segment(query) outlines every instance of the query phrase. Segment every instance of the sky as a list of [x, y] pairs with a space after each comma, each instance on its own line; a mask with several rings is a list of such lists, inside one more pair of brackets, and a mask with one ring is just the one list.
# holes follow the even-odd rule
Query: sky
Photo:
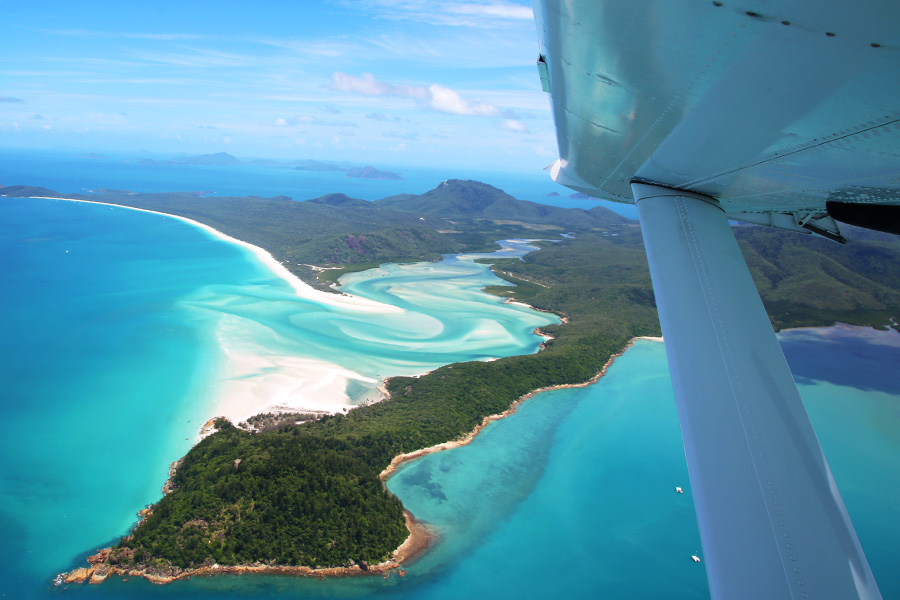
[[534, 171], [558, 158], [548, 96], [542, 92], [536, 66], [538, 45], [530, 0], [358, 0], [236, 1], [154, 0], [150, 2], [0, 0], [0, 19], [4, 24], [0, 47], [0, 148], [76, 150], [82, 152], [229, 153], [239, 157], [334, 160], [412, 166], [441, 166]]

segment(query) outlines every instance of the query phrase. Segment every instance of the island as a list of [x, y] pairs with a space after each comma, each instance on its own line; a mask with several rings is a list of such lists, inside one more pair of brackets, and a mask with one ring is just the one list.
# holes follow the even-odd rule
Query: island
[[360, 169], [358, 168], [350, 169], [345, 176], [349, 177], [369, 179], [394, 180], [401, 180], [404, 178], [399, 174], [394, 172], [378, 170], [371, 166], [366, 166]]
[[174, 165], [199, 166], [231, 166], [243, 164], [243, 162], [235, 157], [225, 152], [218, 153], [180, 157], [175, 159], [158, 161], [153, 159], [142, 159], [139, 161], [143, 164]]
[[[448, 365], [421, 377], [392, 377], [384, 383], [385, 399], [340, 415], [271, 417], [241, 424], [214, 418], [208, 435], [174, 465], [164, 497], [143, 512], [138, 526], [114, 545], [91, 556], [90, 565], [65, 574], [64, 581], [102, 581], [112, 574], [141, 576], [158, 583], [205, 574], [261, 572], [323, 576], [397, 572], [428, 543], [428, 535], [382, 484], [402, 460], [468, 442], [489, 421], [509, 413], [536, 391], [558, 386], [584, 385], [598, 378], [612, 359], [637, 337], [659, 335], [659, 326], [639, 226], [603, 208], [565, 209], [520, 201], [487, 184], [450, 179], [423, 195], [403, 194], [372, 203], [337, 194], [301, 202], [255, 198], [210, 198], [179, 194], [89, 194], [81, 198], [183, 215], [265, 248], [301, 277], [333, 292], [334, 273], [364, 268], [390, 260], [431, 260], [443, 253], [489, 249], [495, 240], [513, 237], [544, 238], [539, 250], [519, 259], [488, 258], [494, 272], [512, 285], [489, 286], [485, 291], [561, 315], [562, 323], [541, 328], [547, 339], [538, 354]], [[900, 243], [892, 236], [845, 227], [850, 242], [845, 248], [826, 240], [751, 226], [734, 229], [775, 328], [847, 323], [886, 327], [900, 310]], [[0, 195], [34, 195], [35, 188], [13, 186], [0, 189]], [[75, 197], [61, 194], [46, 190], [49, 197]]]
[[344, 164], [337, 164], [310, 159], [298, 161], [296, 164], [294, 170], [306, 171], [329, 172], [329, 171], [344, 172], [352, 168], [351, 166]]

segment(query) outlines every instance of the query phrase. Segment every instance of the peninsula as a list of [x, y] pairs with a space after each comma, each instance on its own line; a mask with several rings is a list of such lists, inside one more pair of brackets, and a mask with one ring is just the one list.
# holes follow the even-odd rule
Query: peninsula
[[[402, 505], [383, 488], [382, 475], [400, 456], [464, 439], [494, 415], [504, 415], [518, 400], [541, 388], [590, 382], [634, 337], [660, 335], [639, 227], [603, 209], [559, 209], [518, 201], [485, 184], [448, 180], [426, 194], [397, 196], [365, 205], [334, 197], [312, 202], [242, 198], [204, 198], [173, 194], [93, 194], [88, 199], [180, 214], [266, 248], [296, 274], [325, 288], [333, 280], [297, 263], [355, 269], [392, 259], [423, 260], [445, 251], [478, 251], [505, 237], [555, 238], [524, 259], [493, 259], [494, 272], [517, 287], [491, 286], [486, 291], [566, 316], [567, 322], [542, 329], [551, 337], [538, 354], [448, 365], [420, 378], [394, 377], [384, 383], [390, 397], [379, 403], [297, 424], [293, 421], [254, 433], [220, 419], [214, 432], [189, 451], [172, 474], [170, 492], [146, 512], [140, 524], [112, 548], [91, 557], [92, 566], [69, 577], [102, 580], [111, 573], [142, 575], [157, 582], [216, 572], [288, 572], [316, 576], [372, 572], [395, 567], [409, 557], [396, 552], [410, 535]], [[888, 236], [860, 232], [846, 249], [825, 241], [748, 226], [736, 232], [776, 327], [829, 325], [836, 321], [885, 327], [900, 310], [900, 244]], [[1, 188], [0, 195], [35, 195], [33, 189]]]

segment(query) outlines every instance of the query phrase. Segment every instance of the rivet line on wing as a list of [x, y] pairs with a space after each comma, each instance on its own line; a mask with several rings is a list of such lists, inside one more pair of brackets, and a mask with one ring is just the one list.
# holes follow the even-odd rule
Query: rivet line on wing
[[[791, 539], [791, 533], [778, 497], [778, 488], [768, 468], [765, 444], [759, 429], [754, 423], [753, 405], [746, 392], [721, 310], [691, 217], [687, 202], [681, 197], [676, 197], [675, 202], [694, 264], [707, 306], [708, 313], [716, 331], [716, 338], [732, 390], [732, 397], [742, 428], [757, 479], [758, 486], [768, 514], [772, 534], [779, 551], [786, 581], [794, 583], [789, 586], [794, 597], [794, 585], [803, 587], [804, 581], [798, 577], [801, 572]], [[809, 597], [803, 592], [801, 598]]]

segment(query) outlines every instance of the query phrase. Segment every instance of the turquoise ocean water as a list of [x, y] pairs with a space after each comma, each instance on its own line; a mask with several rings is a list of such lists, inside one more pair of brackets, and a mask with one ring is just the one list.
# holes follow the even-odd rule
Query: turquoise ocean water
[[[705, 574], [689, 558], [700, 550], [662, 343], [638, 341], [596, 385], [539, 394], [508, 418], [492, 424], [469, 446], [421, 458], [401, 469], [388, 484], [412, 511], [441, 533], [437, 547], [410, 568], [406, 578], [319, 581], [277, 577], [200, 578], [159, 588], [138, 580], [54, 587], [51, 578], [128, 530], [138, 509], [157, 499], [169, 463], [186, 451], [215, 400], [214, 382], [221, 376], [221, 314], [264, 340], [250, 340], [248, 348], [275, 342], [280, 354], [296, 344], [271, 334], [288, 330], [306, 310], [335, 311], [313, 306], [287, 308], [289, 288], [243, 250], [175, 220], [127, 210], [73, 203], [3, 199], [0, 208], [0, 304], [4, 334], [0, 347], [3, 394], [0, 404], [0, 529], [2, 533], [0, 595], [11, 598], [50, 598], [62, 595], [87, 598], [366, 597], [403, 598], [706, 597]], [[841, 327], [783, 333], [783, 345], [885, 598], [900, 598], [900, 577], [894, 568], [900, 556], [900, 334]], [[438, 264], [395, 266], [356, 276], [349, 284], [358, 293], [400, 305], [427, 321], [425, 310], [432, 302], [416, 293], [428, 281], [444, 303], [434, 309], [445, 316], [434, 339], [446, 334], [460, 353], [471, 344], [478, 359], [500, 354], [482, 347], [499, 315], [496, 302], [481, 302], [475, 290], [492, 276], [463, 257]], [[336, 320], [345, 338], [329, 334], [338, 346], [390, 338], [343, 313]], [[530, 312], [504, 304], [505, 334], [513, 343], [533, 327]], [[411, 352], [409, 334], [384, 352]]]

